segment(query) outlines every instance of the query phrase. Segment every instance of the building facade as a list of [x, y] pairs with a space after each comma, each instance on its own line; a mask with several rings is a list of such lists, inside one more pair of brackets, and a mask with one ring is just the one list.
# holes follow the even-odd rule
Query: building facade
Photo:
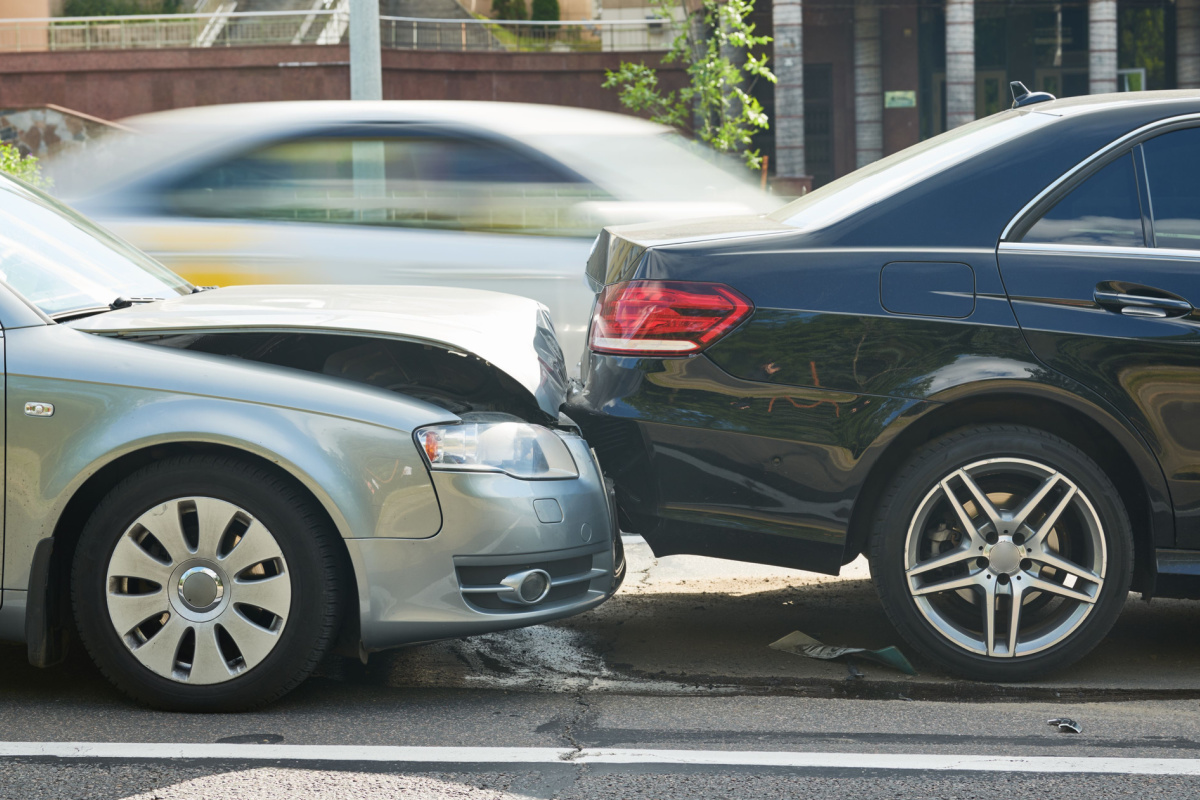
[[755, 24], [774, 38], [772, 63], [779, 84], [753, 87], [772, 113], [772, 130], [759, 138], [758, 145], [769, 157], [777, 179], [811, 178], [815, 187], [914, 143], [1011, 106], [1010, 80], [1062, 97], [1105, 92], [1200, 87], [1200, 0], [832, 0], [776, 0], [755, 10]]

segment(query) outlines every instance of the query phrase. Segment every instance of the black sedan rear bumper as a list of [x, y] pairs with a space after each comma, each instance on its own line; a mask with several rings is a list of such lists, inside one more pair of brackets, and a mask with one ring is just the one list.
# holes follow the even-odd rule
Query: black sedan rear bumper
[[566, 408], [596, 450], [606, 474], [614, 481], [622, 528], [642, 534], [658, 555], [685, 553], [759, 562], [834, 574], [858, 553], [846, 544], [854, 504], [875, 455], [882, 430], [900, 414], [915, 412], [922, 402], [819, 389], [785, 387], [733, 378], [702, 355], [684, 359], [635, 359], [592, 355], [585, 389], [573, 393]]

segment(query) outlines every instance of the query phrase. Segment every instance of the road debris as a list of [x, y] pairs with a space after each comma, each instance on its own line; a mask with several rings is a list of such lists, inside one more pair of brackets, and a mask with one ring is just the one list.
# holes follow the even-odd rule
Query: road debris
[[1058, 726], [1059, 732], [1068, 733], [1081, 733], [1082, 729], [1080, 724], [1072, 719], [1068, 718], [1055, 718], [1047, 721], [1047, 725]]
[[769, 648], [820, 660], [832, 660], [850, 655], [869, 660], [897, 670], [907, 675], [917, 675], [916, 670], [898, 648], [891, 646], [875, 650], [863, 648], [829, 646], [799, 631], [795, 631], [770, 644]]

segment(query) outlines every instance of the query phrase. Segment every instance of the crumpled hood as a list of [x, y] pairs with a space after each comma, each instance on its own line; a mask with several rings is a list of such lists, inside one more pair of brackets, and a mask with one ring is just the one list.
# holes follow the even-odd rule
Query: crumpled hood
[[288, 286], [237, 286], [210, 290], [90, 316], [67, 323], [78, 330], [107, 335], [200, 332], [285, 331], [370, 335], [424, 343], [478, 356], [507, 374], [528, 391], [542, 410], [555, 419], [566, 396], [566, 366], [546, 308], [534, 300], [500, 293], [454, 287], [292, 285]]

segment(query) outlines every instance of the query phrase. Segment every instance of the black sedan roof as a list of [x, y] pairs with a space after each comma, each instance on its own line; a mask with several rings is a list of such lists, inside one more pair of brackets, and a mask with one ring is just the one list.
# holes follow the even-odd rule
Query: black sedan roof
[[806, 246], [931, 246], [994, 247], [1007, 223], [1044, 188], [1081, 161], [1113, 141], [1152, 122], [1200, 112], [1200, 91], [1169, 91], [1086, 96], [1053, 101], [1001, 112], [923, 142], [832, 183], [770, 215], [774, 220], [799, 228]]
[[756, 249], [843, 247], [864, 248], [995, 248], [1007, 224], [1044, 189], [1075, 166], [1120, 137], [1159, 120], [1200, 113], [1200, 92], [1187, 90], [1096, 95], [1057, 100], [1001, 112], [939, 135], [863, 168], [805, 196], [766, 217], [745, 217], [621, 226], [605, 232], [589, 264], [589, 276], [600, 283], [623, 271], [649, 247], [707, 251], [727, 244], [744, 252]]

